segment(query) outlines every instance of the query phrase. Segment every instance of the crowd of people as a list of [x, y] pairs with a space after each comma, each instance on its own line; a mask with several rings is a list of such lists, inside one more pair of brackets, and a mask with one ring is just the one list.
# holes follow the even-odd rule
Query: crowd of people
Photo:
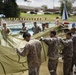
[[[31, 28], [33, 32], [33, 36], [34, 35], [42, 31], [45, 31], [48, 27], [49, 29], [49, 23], [42, 23], [42, 28], [39, 28], [41, 27], [37, 25], [37, 22], [34, 22], [33, 25], [35, 25]], [[26, 27], [26, 23], [22, 23], [22, 30], [19, 32], [23, 33], [28, 31], [28, 28]]]
[[[50, 33], [50, 37], [46, 37], [48, 38], [41, 37], [40, 40], [35, 39], [31, 39], [31, 34], [27, 32], [28, 31], [23, 32], [23, 37], [25, 41], [27, 41], [26, 45], [25, 46], [22, 51], [20, 49], [16, 48], [17, 53], [22, 56], [24, 57], [27, 56], [28, 69], [29, 71], [28, 75], [39, 75], [41, 63], [41, 54], [42, 46], [41, 41], [45, 42], [47, 44], [48, 48], [47, 57], [48, 55], [48, 68], [50, 75], [57, 75], [58, 60], [59, 58], [59, 50], [58, 52], [59, 45], [62, 45], [63, 47], [61, 55], [62, 55], [63, 63], [63, 75], [73, 75], [73, 68], [74, 64], [76, 67], [76, 28], [73, 27], [70, 31], [71, 32], [66, 33], [66, 39], [61, 38], [63, 37], [59, 37], [55, 36], [57, 35], [55, 30], [51, 30]], [[37, 23], [35, 21], [34, 23], [34, 27], [32, 27], [32, 29], [34, 33], [35, 34], [39, 33], [41, 30], [41, 29], [38, 25], [37, 27]], [[8, 34], [10, 34], [10, 29], [7, 28], [5, 22], [3, 25], [3, 30]], [[25, 23], [22, 23], [22, 30], [26, 30]], [[44, 31], [44, 25], [48, 28], [48, 24], [43, 24], [42, 23], [43, 29]], [[75, 71], [74, 73], [76, 73]]]
[[[38, 22], [33, 22], [33, 27], [32, 25], [31, 29], [33, 33], [33, 35], [34, 35], [42, 31], [44, 31], [49, 28], [49, 23], [42, 23], [41, 27], [36, 23]], [[7, 27], [7, 23], [6, 22], [2, 23], [1, 28], [1, 30], [2, 30], [8, 35], [12, 34], [12, 30], [11, 29]], [[26, 23], [24, 22], [22, 22], [21, 26], [22, 24], [22, 28], [20, 30], [21, 35], [22, 34], [26, 32], [28, 32], [29, 28], [27, 26], [26, 28]]]
[[[23, 51], [21, 53], [19, 49], [16, 49], [18, 54], [20, 54], [22, 56], [27, 56], [27, 60], [29, 69], [27, 70], [29, 70], [29, 74], [27, 75], [39, 75], [39, 71], [41, 64], [41, 50], [42, 48], [41, 41], [45, 42], [48, 46], [48, 54], [47, 52], [48, 60], [48, 68], [50, 75], [57, 75], [57, 69], [58, 63], [59, 53], [58, 49], [59, 45], [63, 45], [62, 53], [61, 53], [63, 61], [63, 75], [74, 75], [72, 74], [73, 72], [73, 68], [74, 64], [76, 67], [76, 29], [74, 28], [73, 28], [69, 31], [71, 32], [66, 33], [66, 39], [60, 38], [62, 37], [57, 37], [56, 35], [56, 31], [54, 30], [50, 31], [50, 37], [47, 38], [41, 37], [40, 40], [32, 39], [31, 41], [30, 37], [31, 39], [31, 35], [27, 32], [22, 34], [24, 35], [23, 36], [24, 40], [28, 42], [25, 46]], [[74, 73], [76, 73], [75, 71]]]

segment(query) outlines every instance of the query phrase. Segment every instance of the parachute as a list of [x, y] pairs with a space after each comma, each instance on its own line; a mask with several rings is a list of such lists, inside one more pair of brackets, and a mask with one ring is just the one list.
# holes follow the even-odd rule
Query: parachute
[[[20, 35], [20, 34], [15, 36], [11, 35], [7, 35], [4, 31], [0, 30], [0, 75], [22, 75], [24, 71], [25, 73], [28, 69], [27, 62], [27, 57], [23, 57], [17, 54], [16, 49], [17, 48], [23, 48], [27, 42], [23, 40], [22, 35]], [[62, 31], [58, 29], [60, 29], [60, 27], [55, 27], [57, 26], [50, 28], [49, 28], [43, 32], [41, 32], [37, 34], [32, 36], [32, 38], [39, 39], [41, 37], [43, 37], [47, 35], [48, 33], [49, 35], [50, 29], [54, 29], [58, 31], [56, 32], [60, 32]], [[42, 50], [41, 54], [42, 62], [46, 61], [47, 57], [47, 53], [48, 47], [43, 41], [42, 44]], [[59, 36], [63, 34], [61, 33], [59, 33]]]
[[[11, 35], [7, 35], [2, 29], [0, 32], [0, 75], [21, 75], [25, 70], [25, 73], [28, 69], [27, 62], [27, 57], [23, 57], [17, 54], [16, 49], [17, 48], [23, 48], [26, 43], [27, 42], [23, 40], [21, 36], [23, 35], [20, 35], [20, 38], [18, 38], [19, 36], [16, 37]], [[46, 44], [42, 42], [43, 47], [42, 51], [42, 55], [41, 53], [42, 57], [42, 62], [44, 62], [46, 60], [47, 56], [47, 45]], [[38, 33], [38, 34], [33, 36], [33, 38], [36, 38], [37, 39], [45, 34], [47, 31], [45, 32]]]

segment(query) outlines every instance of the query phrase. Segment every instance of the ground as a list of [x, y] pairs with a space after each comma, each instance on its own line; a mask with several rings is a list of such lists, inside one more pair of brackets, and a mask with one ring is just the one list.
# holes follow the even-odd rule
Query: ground
[[[55, 22], [56, 17], [58, 16], [62, 23], [63, 19], [62, 21], [60, 14], [40, 14], [42, 15], [33, 14], [35, 15], [31, 14], [22, 13], [21, 12], [20, 17], [23, 17], [27, 19], [28, 18], [29, 20], [29, 17], [31, 21], [32, 18], [42, 18], [42, 21], [46, 21]], [[76, 22], [76, 15], [71, 15], [70, 18], [69, 16], [67, 21], [72, 22]]]
[[[43, 62], [45, 63], [42, 63], [40, 70], [40, 75], [50, 75], [47, 67], [47, 62]], [[58, 75], [63, 75], [62, 72], [62, 68], [63, 70], [62, 66], [62, 62], [59, 62], [57, 71]], [[25, 72], [21, 75], [28, 75], [28, 70], [27, 72]]]

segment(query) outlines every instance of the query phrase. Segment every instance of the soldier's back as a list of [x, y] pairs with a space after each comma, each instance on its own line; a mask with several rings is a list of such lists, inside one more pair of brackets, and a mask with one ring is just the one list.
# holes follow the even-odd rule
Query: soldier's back
[[40, 66], [41, 62], [41, 48], [42, 50], [41, 42], [38, 40], [30, 40], [29, 43], [29, 53], [27, 57], [28, 61], [28, 62], [30, 65], [31, 66], [37, 66], [35, 67]]

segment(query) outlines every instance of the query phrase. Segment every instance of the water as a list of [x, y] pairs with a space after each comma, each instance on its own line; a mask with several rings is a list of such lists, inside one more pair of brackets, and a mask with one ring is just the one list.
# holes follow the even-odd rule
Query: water
[[[12, 30], [11, 28], [12, 34], [16, 34], [20, 33], [21, 28], [20, 30]], [[33, 35], [33, 31], [30, 29], [27, 31], [32, 35]]]
[[28, 32], [32, 35], [33, 35], [33, 31], [32, 30], [28, 30]]
[[[12, 33], [12, 34], [16, 34], [20, 33], [21, 28], [22, 30], [22, 25], [20, 24], [14, 24], [16, 25], [12, 25], [6, 26], [11, 29]], [[33, 23], [29, 23], [31, 22], [27, 23], [26, 22], [26, 26], [28, 30], [28, 31], [32, 36], [33, 34], [33, 32], [31, 28], [34, 26]], [[56, 25], [53, 23], [49, 23], [49, 27], [52, 27]], [[42, 30], [42, 23], [37, 23], [38, 27], [39, 25]]]
[[[16, 25], [12, 25], [6, 26], [12, 29], [14, 28], [15, 29], [21, 29], [22, 27], [22, 25], [20, 24], [14, 24]], [[34, 24], [30, 22], [25, 24], [27, 28], [31, 29], [34, 25], [32, 25]], [[52, 27], [56, 25], [53, 23], [49, 23], [49, 27]], [[42, 23], [37, 23], [38, 27], [39, 25], [41, 29], [42, 27]]]
[[[21, 22], [20, 24], [14, 24], [7, 26], [7, 27], [11, 29], [12, 33], [12, 34], [16, 34], [20, 33], [20, 31], [22, 28]], [[28, 30], [28, 31], [32, 36], [33, 34], [33, 32], [31, 28], [34, 26], [33, 23], [34, 22], [28, 22], [27, 24], [26, 22], [26, 26]], [[54, 21], [53, 23], [49, 23], [49, 28], [56, 26], [55, 25]], [[41, 22], [37, 23], [38, 27], [39, 25], [42, 30], [42, 23]], [[71, 27], [72, 29], [72, 23], [71, 23], [68, 25], [70, 30]]]
[[69, 30], [70, 29], [72, 28], [72, 24], [71, 22], [68, 26]]

